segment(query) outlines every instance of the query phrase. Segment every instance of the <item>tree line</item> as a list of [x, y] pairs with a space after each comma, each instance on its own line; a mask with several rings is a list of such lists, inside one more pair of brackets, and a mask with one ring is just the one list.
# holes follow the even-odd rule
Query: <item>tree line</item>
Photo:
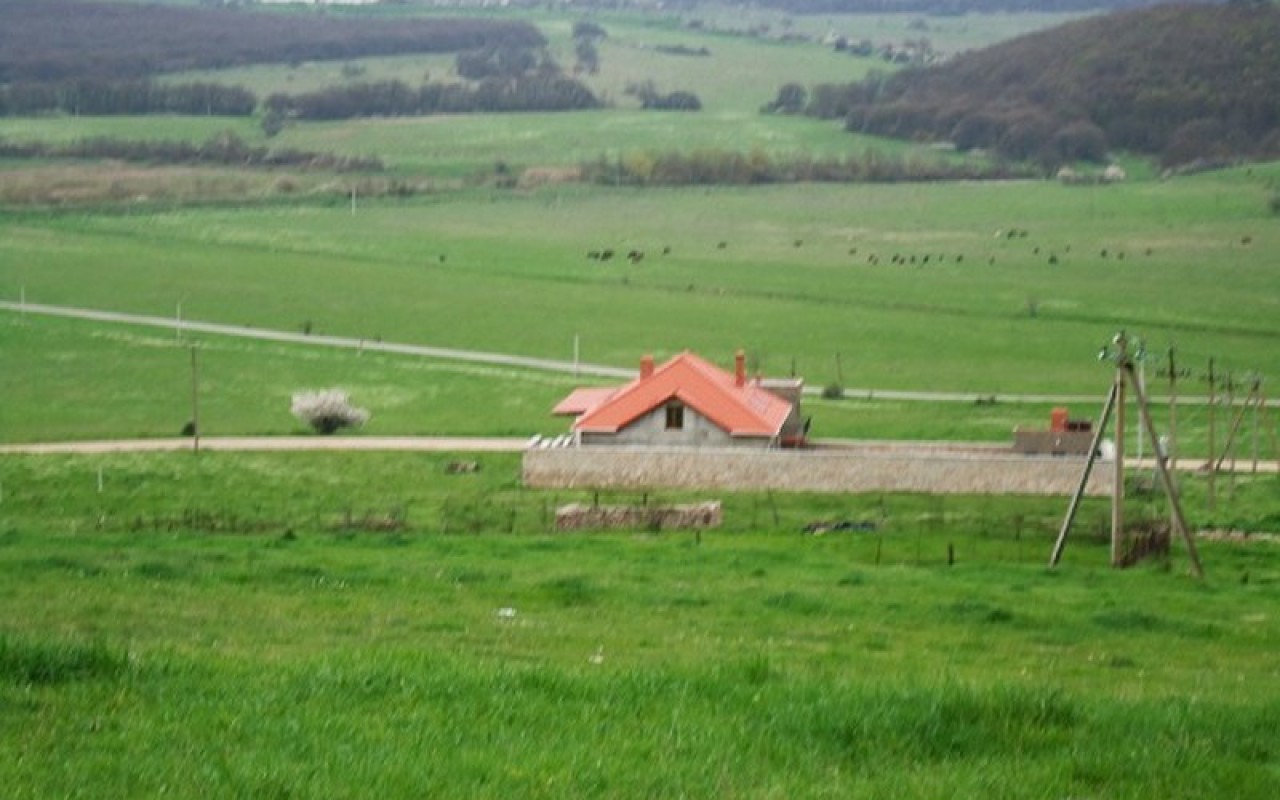
[[181, 84], [162, 84], [147, 80], [112, 81], [99, 79], [81, 78], [62, 82], [31, 83], [19, 82], [0, 88], [0, 116], [31, 115], [57, 111], [72, 115], [135, 115], [157, 113], [170, 113], [190, 115], [247, 116], [253, 114], [258, 104], [256, 94], [242, 87], [200, 82]]
[[199, 144], [181, 141], [129, 140], [106, 137], [94, 137], [70, 143], [56, 144], [44, 142], [12, 142], [0, 138], [0, 158], [63, 158], [108, 159], [137, 163], [176, 165], [207, 164], [243, 167], [283, 167], [343, 172], [377, 172], [383, 169], [383, 163], [375, 157], [350, 156], [290, 149], [273, 149], [251, 146], [233, 132], [222, 132]]
[[259, 63], [295, 63], [308, 60], [351, 59], [379, 55], [473, 51], [496, 46], [540, 48], [546, 44], [544, 37], [528, 22], [491, 19], [399, 18], [394, 20], [294, 12], [290, 13], [150, 4], [86, 2], [82, 0], [6, 0], [0, 4], [0, 85], [15, 82], [58, 82], [90, 76], [105, 80], [136, 79], [172, 71], [218, 68]]
[[397, 80], [360, 83], [297, 94], [272, 94], [265, 103], [268, 114], [307, 120], [332, 120], [366, 116], [402, 116], [478, 112], [565, 111], [598, 108], [601, 103], [586, 86], [575, 80], [562, 76], [535, 73], [511, 79], [487, 78], [474, 85], [429, 82], [417, 88]]
[[[1090, 18], [957, 57], [944, 66], [873, 75], [856, 84], [815, 86], [803, 106], [803, 113], [819, 117], [844, 119], [847, 130], [917, 140], [951, 141], [961, 150], [983, 148], [1010, 159], [1037, 161], [1047, 167], [1078, 160], [1103, 160], [1113, 148], [1158, 155], [1166, 165], [1280, 155], [1280, 24], [1280, 8], [1269, 4], [1233, 3], [1222, 7], [1168, 6]], [[788, 86], [766, 110], [794, 112], [798, 105], [795, 86]]]
[[972, 13], [1033, 12], [1063, 13], [1070, 12], [1088, 12], [1103, 9], [1122, 9], [1149, 6], [1164, 2], [1181, 2], [1185, 0], [758, 0], [758, 5], [795, 14], [874, 13], [912, 13], [936, 16], [960, 16]]
[[869, 150], [860, 156], [814, 158], [802, 155], [779, 157], [757, 150], [746, 152], [715, 150], [702, 150], [691, 152], [634, 152], [611, 158], [603, 156], [582, 165], [582, 179], [600, 184], [639, 186], [732, 185], [808, 182], [846, 183], [873, 183], [1007, 179], [1029, 176], [1025, 169], [1006, 163], [986, 164], [893, 156]]

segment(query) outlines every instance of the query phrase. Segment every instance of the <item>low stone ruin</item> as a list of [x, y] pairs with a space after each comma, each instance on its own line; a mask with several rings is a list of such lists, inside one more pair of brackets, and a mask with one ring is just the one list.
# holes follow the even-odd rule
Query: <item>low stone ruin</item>
[[708, 501], [699, 503], [654, 506], [644, 505], [590, 505], [575, 503], [558, 507], [555, 514], [555, 531], [606, 529], [676, 530], [696, 530], [718, 527], [722, 524], [722, 510], [720, 501]]

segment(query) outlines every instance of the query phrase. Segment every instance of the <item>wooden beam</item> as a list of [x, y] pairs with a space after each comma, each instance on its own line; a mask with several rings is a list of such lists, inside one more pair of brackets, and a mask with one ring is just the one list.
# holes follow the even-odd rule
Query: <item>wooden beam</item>
[[[1156, 447], [1156, 461], [1159, 473], [1170, 503], [1176, 530], [1180, 533], [1187, 547], [1193, 571], [1197, 578], [1204, 578], [1204, 573], [1193, 538], [1188, 530], [1181, 507], [1177, 488], [1174, 483], [1164, 454]], [[1133, 386], [1136, 394], [1141, 420], [1153, 441], [1158, 441], [1154, 426], [1152, 422], [1145, 393], [1132, 369], [1132, 365], [1125, 365], [1124, 370]]]
[[1111, 503], [1111, 566], [1116, 567], [1122, 566], [1124, 535], [1124, 460], [1125, 438], [1125, 389], [1124, 374], [1129, 362], [1125, 361], [1116, 371], [1115, 380], [1116, 401], [1115, 446], [1115, 467]]
[[1117, 385], [1113, 383], [1100, 415], [1090, 446], [1087, 460], [1079, 483], [1071, 500], [1052, 553], [1049, 566], [1054, 567], [1058, 564], [1065, 546], [1067, 536], [1072, 526], [1089, 479], [1103, 434], [1115, 404], [1117, 393]]

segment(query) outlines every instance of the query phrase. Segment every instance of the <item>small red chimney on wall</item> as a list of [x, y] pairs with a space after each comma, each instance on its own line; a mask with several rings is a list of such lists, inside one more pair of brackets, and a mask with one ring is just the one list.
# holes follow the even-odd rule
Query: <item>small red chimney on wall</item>
[[745, 362], [745, 354], [743, 350], [739, 349], [735, 355], [735, 385], [738, 387], [743, 387], [746, 381]]
[[639, 377], [645, 379], [651, 377], [654, 371], [654, 360], [652, 355], [648, 354], [641, 357]]

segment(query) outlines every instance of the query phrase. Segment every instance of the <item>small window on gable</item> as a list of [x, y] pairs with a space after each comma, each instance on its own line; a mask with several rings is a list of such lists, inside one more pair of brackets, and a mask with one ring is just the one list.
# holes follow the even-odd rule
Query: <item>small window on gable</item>
[[666, 406], [666, 421], [665, 428], [668, 430], [682, 430], [684, 426], [684, 406], [678, 403], [673, 403]]

